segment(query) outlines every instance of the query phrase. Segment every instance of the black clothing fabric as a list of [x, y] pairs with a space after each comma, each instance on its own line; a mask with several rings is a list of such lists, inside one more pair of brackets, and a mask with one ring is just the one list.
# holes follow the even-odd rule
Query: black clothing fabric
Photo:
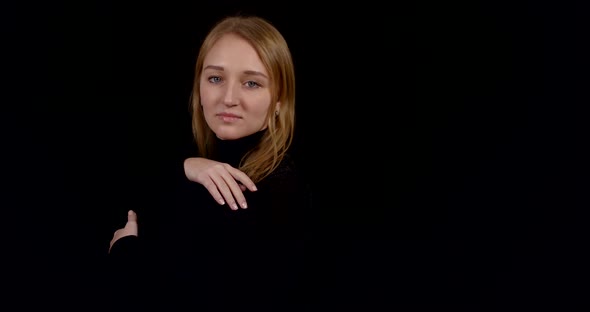
[[[305, 243], [309, 236], [304, 216], [311, 203], [311, 194], [305, 183], [298, 174], [293, 159], [287, 155], [272, 174], [257, 184], [257, 192], [245, 191], [248, 209], [231, 210], [227, 205], [220, 206], [203, 186], [185, 178], [181, 160], [176, 164], [177, 180], [159, 199], [159, 211], [145, 220], [138, 212], [139, 236], [124, 237], [115, 243], [109, 256], [113, 280], [117, 282], [114, 306], [123, 307], [127, 304], [136, 309], [140, 307], [170, 311], [236, 311], [285, 311], [296, 310], [302, 302], [302, 280], [305, 263]], [[219, 141], [215, 159], [237, 167], [240, 158], [260, 139], [262, 131], [239, 140]]]

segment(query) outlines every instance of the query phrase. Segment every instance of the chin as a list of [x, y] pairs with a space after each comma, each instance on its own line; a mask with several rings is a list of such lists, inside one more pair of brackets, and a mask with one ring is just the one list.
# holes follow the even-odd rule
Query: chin
[[217, 132], [216, 135], [220, 140], [235, 140], [244, 137], [244, 135], [233, 133], [221, 132]]

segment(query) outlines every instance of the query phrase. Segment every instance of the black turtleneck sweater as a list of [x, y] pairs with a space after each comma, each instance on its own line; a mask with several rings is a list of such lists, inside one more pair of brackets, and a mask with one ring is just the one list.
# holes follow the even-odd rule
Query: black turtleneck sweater
[[[304, 265], [304, 244], [307, 238], [306, 223], [303, 217], [310, 205], [308, 188], [298, 174], [292, 159], [288, 154], [272, 174], [257, 184], [258, 192], [245, 191], [248, 209], [231, 210], [227, 205], [220, 206], [202, 185], [185, 179], [181, 160], [174, 169], [179, 175], [171, 187], [158, 197], [158, 210], [151, 220], [142, 223], [142, 215], [138, 215], [139, 237], [129, 236], [116, 241], [109, 256], [114, 289], [112, 298], [115, 305], [130, 304], [138, 310], [140, 306], [170, 311], [186, 310], [197, 311], [283, 311], [296, 310], [300, 301], [301, 281]], [[218, 140], [215, 160], [227, 163], [237, 168], [240, 158], [257, 143], [263, 133], [260, 132], [238, 140]]]

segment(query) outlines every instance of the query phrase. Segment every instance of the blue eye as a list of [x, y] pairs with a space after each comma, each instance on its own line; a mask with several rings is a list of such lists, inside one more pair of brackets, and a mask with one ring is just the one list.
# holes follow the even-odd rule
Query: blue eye
[[260, 87], [260, 84], [256, 83], [258, 82], [252, 81], [247, 81], [246, 83], [247, 87], [251, 88], [255, 88]]
[[208, 78], [208, 81], [212, 83], [217, 83], [221, 82], [221, 78], [217, 76], [212, 76]]

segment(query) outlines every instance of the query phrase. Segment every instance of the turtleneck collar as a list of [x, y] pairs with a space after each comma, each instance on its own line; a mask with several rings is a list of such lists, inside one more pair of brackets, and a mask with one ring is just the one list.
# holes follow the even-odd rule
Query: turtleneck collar
[[234, 140], [222, 140], [218, 138], [215, 138], [216, 146], [216, 160], [227, 163], [234, 167], [238, 166], [241, 159], [246, 153], [256, 146], [259, 141], [266, 130], [262, 130], [245, 137]]

